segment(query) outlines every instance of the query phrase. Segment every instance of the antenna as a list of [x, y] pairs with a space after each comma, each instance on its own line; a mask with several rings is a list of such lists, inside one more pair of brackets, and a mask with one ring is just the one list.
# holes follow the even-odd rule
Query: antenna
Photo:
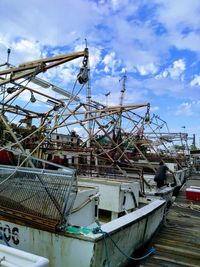
[[123, 104], [125, 91], [126, 91], [126, 82], [127, 78], [126, 73], [127, 73], [125, 69], [124, 77], [123, 75], [122, 79], [119, 80], [119, 82], [123, 79], [122, 87], [121, 91], [120, 102], [120, 106], [124, 105]]
[[87, 38], [85, 38], [85, 46], [87, 49]]
[[7, 53], [7, 59], [6, 64], [9, 65], [9, 61], [11, 50], [12, 49], [8, 48]]
[[106, 100], [106, 106], [108, 106], [108, 96], [109, 96], [111, 92], [110, 91], [105, 94]]

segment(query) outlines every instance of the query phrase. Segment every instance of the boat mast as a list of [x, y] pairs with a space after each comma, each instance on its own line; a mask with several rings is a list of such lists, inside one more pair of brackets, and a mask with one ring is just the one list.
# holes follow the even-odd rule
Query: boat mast
[[[83, 67], [81, 68], [77, 78], [80, 84], [85, 84], [88, 80], [88, 72], [87, 63], [89, 55], [88, 47], [84, 51], [76, 52], [69, 54], [65, 54], [53, 57], [45, 58], [29, 62], [22, 64], [17, 67], [14, 67], [9, 64], [10, 49], [8, 50], [8, 54], [6, 63], [2, 64], [1, 66], [11, 66], [10, 68], [0, 71], [0, 86], [4, 93], [8, 84], [14, 85], [11, 87], [7, 87], [7, 93], [9, 94], [13, 93], [17, 91], [13, 97], [17, 97], [20, 93], [26, 89], [31, 92], [31, 98], [30, 100], [33, 104], [33, 96], [34, 98], [33, 92], [35, 91], [27, 87], [28, 83], [40, 73], [47, 71], [49, 69], [73, 60], [80, 57], [83, 57]], [[17, 108], [7, 104], [10, 99], [5, 102], [3, 97], [1, 102], [2, 108], [1, 107], [2, 112], [1, 116], [5, 116], [5, 112], [13, 112]], [[21, 150], [23, 148], [20, 143], [13, 130], [11, 127], [8, 128], [6, 119], [3, 121], [14, 140]], [[23, 81], [27, 81], [27, 84], [23, 86], [21, 81], [17, 82], [19, 79], [23, 79]], [[24, 109], [25, 115], [31, 113]], [[54, 111], [53, 107], [47, 115], [52, 111]], [[18, 107], [16, 113], [18, 115]], [[8, 92], [8, 89], [13, 90]], [[41, 92], [35, 92], [39, 94]], [[54, 129], [50, 130], [53, 132]], [[55, 102], [60, 102], [59, 100]], [[61, 106], [64, 104], [62, 102]], [[44, 83], [47, 84], [47, 82]], [[49, 88], [49, 82], [48, 85]], [[34, 100], [35, 103], [35, 97]]]
[[[10, 68], [2, 71], [0, 71], [0, 76], [5, 75], [9, 75], [9, 77], [3, 78], [0, 81], [0, 86], [5, 85], [3, 84], [11, 83], [23, 78], [30, 79], [34, 77], [40, 73], [43, 72], [47, 71], [49, 69], [65, 63], [73, 60], [80, 57], [84, 57], [86, 60], [88, 57], [88, 51], [87, 47], [84, 51], [76, 52], [69, 54], [65, 54], [53, 57], [40, 59], [22, 64], [17, 67]], [[78, 79], [80, 83], [85, 83], [86, 75], [83, 71], [79, 73], [79, 75]]]
[[[116, 131], [117, 143], [120, 143], [121, 137], [122, 117], [122, 111], [120, 111], [118, 115], [116, 126]], [[122, 110], [124, 99], [124, 97], [126, 89], [126, 79], [127, 81], [126, 70], [125, 73], [123, 77], [119, 80], [119, 83], [122, 79], [122, 86], [120, 98], [120, 102], [119, 105]]]
[[[85, 60], [85, 63], [83, 59], [83, 64], [86, 69], [87, 67], [87, 73], [88, 77], [86, 93], [86, 105], [87, 103], [89, 114], [88, 112], [87, 118], [89, 119], [88, 124], [88, 135], [87, 148], [89, 148], [91, 144], [92, 130], [92, 121], [90, 120], [91, 116], [91, 87], [90, 72], [89, 61], [88, 58], [86, 62]], [[87, 46], [87, 39], [85, 39], [86, 48], [84, 49], [88, 49]]]

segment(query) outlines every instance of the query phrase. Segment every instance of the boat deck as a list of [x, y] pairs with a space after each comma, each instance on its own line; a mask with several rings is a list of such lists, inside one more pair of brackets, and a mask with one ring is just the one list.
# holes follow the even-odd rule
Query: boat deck
[[200, 174], [193, 174], [182, 188], [172, 207], [171, 207], [167, 216], [167, 220], [166, 225], [162, 225], [159, 231], [155, 236], [152, 241], [151, 245], [156, 249], [156, 253], [148, 258], [146, 261], [140, 262], [139, 267], [154, 267], [156, 266], [173, 267], [183, 266], [196, 267], [200, 266], [200, 201], [195, 201], [186, 199], [185, 190], [191, 185], [196, 186], [200, 186]]

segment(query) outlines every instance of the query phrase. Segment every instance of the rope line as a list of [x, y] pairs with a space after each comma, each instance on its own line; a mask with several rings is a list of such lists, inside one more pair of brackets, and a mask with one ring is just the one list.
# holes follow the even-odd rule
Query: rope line
[[132, 257], [127, 254], [121, 249], [113, 239], [111, 235], [107, 232], [106, 232], [101, 229], [101, 225], [97, 222], [97, 223], [99, 226], [95, 228], [93, 228], [92, 233], [95, 234], [99, 234], [99, 233], [103, 234], [103, 236], [105, 244], [105, 249], [107, 261], [107, 266], [110, 267], [111, 267], [108, 253], [108, 249], [106, 241], [106, 237], [108, 237], [121, 254], [128, 258], [130, 260], [136, 261], [140, 261], [145, 259], [156, 252], [155, 248], [150, 248], [148, 252], [144, 256], [140, 257]]

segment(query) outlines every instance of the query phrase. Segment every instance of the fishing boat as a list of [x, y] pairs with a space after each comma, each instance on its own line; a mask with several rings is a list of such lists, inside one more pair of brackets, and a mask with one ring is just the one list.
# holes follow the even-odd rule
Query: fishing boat
[[1, 266], [4, 267], [8, 267], [6, 266], [13, 267], [28, 267], [26, 266], [33, 267], [47, 267], [49, 262], [46, 258], [42, 257], [29, 253], [13, 248], [9, 247], [5, 245], [0, 245], [0, 256]]
[[[150, 121], [150, 103], [123, 105], [126, 75], [123, 80], [123, 88], [119, 106], [107, 106], [92, 100], [88, 84], [87, 102], [79, 101], [78, 92], [89, 82], [88, 51], [87, 47], [84, 51], [29, 62], [15, 67], [5, 62], [6, 68], [0, 72], [0, 84], [2, 92], [0, 121], [2, 126], [1, 133], [1, 144], [0, 173], [0, 192], [1, 242], [8, 244], [12, 247], [36, 254], [49, 259], [49, 266], [92, 266], [123, 266], [134, 251], [146, 243], [152, 236], [162, 221], [165, 214], [167, 201], [164, 196], [172, 192], [172, 188], [157, 190], [151, 195], [153, 186], [145, 179], [144, 166], [140, 166], [136, 160], [137, 152], [144, 158], [151, 171], [155, 171], [154, 167], [138, 144], [144, 140], [141, 131]], [[75, 85], [79, 84], [81, 88], [69, 92], [36, 76], [54, 67], [83, 56], [82, 66], [76, 79]], [[73, 129], [77, 125], [88, 134], [84, 141]], [[22, 93], [28, 93], [30, 97], [28, 103], [20, 104]], [[67, 101], [52, 95], [52, 91], [65, 96]], [[37, 110], [34, 106], [42, 101], [42, 109]], [[143, 112], [143, 116], [135, 114], [139, 108]], [[46, 93], [40, 89], [45, 88], [50, 91]], [[39, 89], [34, 88], [35, 84], [39, 85]], [[129, 128], [123, 126], [128, 122]], [[62, 132], [62, 128], [66, 130], [67, 134]]]
[[[123, 190], [119, 190], [121, 183], [109, 182], [109, 198], [105, 199], [104, 203], [99, 204], [99, 199], [98, 188], [84, 185], [77, 184], [76, 174], [68, 169], [60, 170], [49, 170], [23, 167], [17, 168], [4, 165], [0, 166], [1, 176], [0, 174], [1, 191], [0, 195], [1, 201], [0, 207], [1, 227], [1, 242], [15, 248], [42, 256], [49, 260], [49, 266], [105, 266], [111, 264], [114, 266], [122, 266], [126, 263], [128, 259], [126, 255], [130, 255], [138, 248], [145, 244], [152, 236], [162, 221], [165, 211], [165, 206], [166, 202], [162, 200], [139, 199], [139, 185], [134, 186], [135, 199], [133, 199], [131, 192], [131, 183], [123, 183]], [[112, 208], [119, 209], [111, 216]], [[123, 192], [123, 198], [126, 194], [126, 203], [122, 197]]]

